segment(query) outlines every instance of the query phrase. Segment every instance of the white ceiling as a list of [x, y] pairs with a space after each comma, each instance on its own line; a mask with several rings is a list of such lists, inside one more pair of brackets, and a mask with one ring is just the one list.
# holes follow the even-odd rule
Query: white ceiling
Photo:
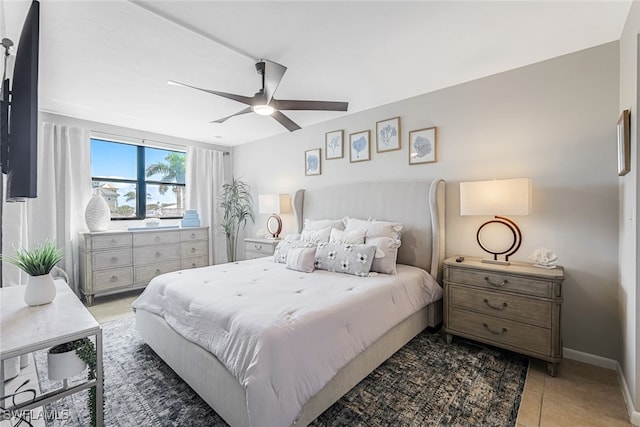
[[[288, 131], [270, 117], [247, 114], [217, 125], [208, 122], [244, 109], [245, 105], [194, 90], [167, 85], [169, 79], [200, 87], [252, 96], [260, 87], [260, 78], [254, 70], [254, 59], [265, 58], [289, 67], [276, 94], [276, 98], [349, 101], [348, 113], [291, 111], [285, 113], [302, 127], [331, 119], [619, 39], [631, 2], [623, 1], [365, 1], [283, 2], [261, 1], [79, 1], [41, 0], [40, 109], [78, 118], [223, 145], [237, 145]], [[17, 40], [30, 0], [0, 0], [5, 12], [1, 36]]]

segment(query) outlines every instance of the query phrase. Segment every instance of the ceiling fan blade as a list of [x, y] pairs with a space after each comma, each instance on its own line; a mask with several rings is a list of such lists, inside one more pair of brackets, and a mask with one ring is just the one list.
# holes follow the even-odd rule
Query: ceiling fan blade
[[222, 123], [229, 119], [230, 118], [236, 116], [241, 115], [252, 112], [252, 107], [248, 107], [234, 114], [209, 122], [212, 123]]
[[271, 99], [270, 105], [279, 110], [312, 110], [335, 111], [347, 111], [348, 107], [348, 102], [317, 101], [299, 100], [285, 100]]
[[300, 127], [288, 117], [279, 111], [277, 111], [277, 110], [273, 112], [271, 116], [290, 131], [291, 132], [292, 132], [301, 128]]
[[229, 99], [249, 105], [252, 105], [254, 101], [254, 97], [248, 97], [240, 95], [223, 92], [217, 91], [201, 88], [178, 82], [171, 80], [167, 82], [172, 85], [186, 87], [209, 93]]
[[287, 69], [287, 67], [277, 63], [267, 60], [262, 60], [265, 64], [264, 77], [264, 92], [266, 99], [267, 105], [271, 100], [283, 77]]

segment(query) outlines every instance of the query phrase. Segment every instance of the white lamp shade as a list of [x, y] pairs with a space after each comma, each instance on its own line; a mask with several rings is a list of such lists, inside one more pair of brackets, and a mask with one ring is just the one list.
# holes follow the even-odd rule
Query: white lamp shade
[[531, 210], [531, 180], [528, 178], [511, 179], [467, 182], [460, 182], [460, 215], [528, 215]]
[[259, 195], [259, 214], [272, 214], [291, 213], [291, 207], [290, 196], [287, 194], [268, 194], [264, 195]]

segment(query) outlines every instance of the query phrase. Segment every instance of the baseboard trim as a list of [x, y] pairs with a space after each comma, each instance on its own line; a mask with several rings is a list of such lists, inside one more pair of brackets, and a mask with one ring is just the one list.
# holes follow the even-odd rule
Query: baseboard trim
[[615, 360], [583, 352], [568, 348], [563, 348], [563, 354], [565, 358], [573, 360], [616, 371], [623, 396], [627, 409], [629, 415], [629, 419], [632, 425], [640, 426], [640, 412], [635, 407], [625, 378], [621, 366], [619, 362]]

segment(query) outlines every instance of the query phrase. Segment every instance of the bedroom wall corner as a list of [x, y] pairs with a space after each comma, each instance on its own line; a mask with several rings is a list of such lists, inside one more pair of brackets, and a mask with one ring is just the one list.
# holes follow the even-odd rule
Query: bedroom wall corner
[[[533, 182], [533, 214], [516, 218], [523, 231], [524, 239], [521, 249], [512, 259], [526, 261], [535, 248], [544, 247], [554, 249], [566, 271], [562, 322], [564, 346], [583, 352], [618, 360], [620, 340], [617, 303], [618, 227], [618, 180], [616, 174], [615, 124], [619, 114], [619, 47], [617, 41], [361, 112], [355, 112], [336, 119], [234, 148], [234, 172], [245, 179], [257, 194], [268, 192], [293, 192], [299, 188], [315, 188], [355, 181], [408, 180], [441, 178], [446, 180], [446, 254], [485, 255], [475, 241], [475, 231], [487, 218], [459, 216], [459, 182], [480, 179], [530, 177]], [[350, 164], [348, 151], [343, 159], [324, 160], [324, 133], [343, 128], [346, 142], [349, 134], [369, 129], [372, 133], [371, 160]], [[408, 131], [438, 126], [437, 163], [408, 165]], [[397, 116], [401, 118], [401, 150], [379, 153], [375, 149], [375, 122]], [[321, 176], [304, 176], [304, 151], [322, 147]], [[263, 227], [267, 217], [258, 216], [248, 235]], [[293, 217], [284, 216], [285, 232], [294, 231]]]

